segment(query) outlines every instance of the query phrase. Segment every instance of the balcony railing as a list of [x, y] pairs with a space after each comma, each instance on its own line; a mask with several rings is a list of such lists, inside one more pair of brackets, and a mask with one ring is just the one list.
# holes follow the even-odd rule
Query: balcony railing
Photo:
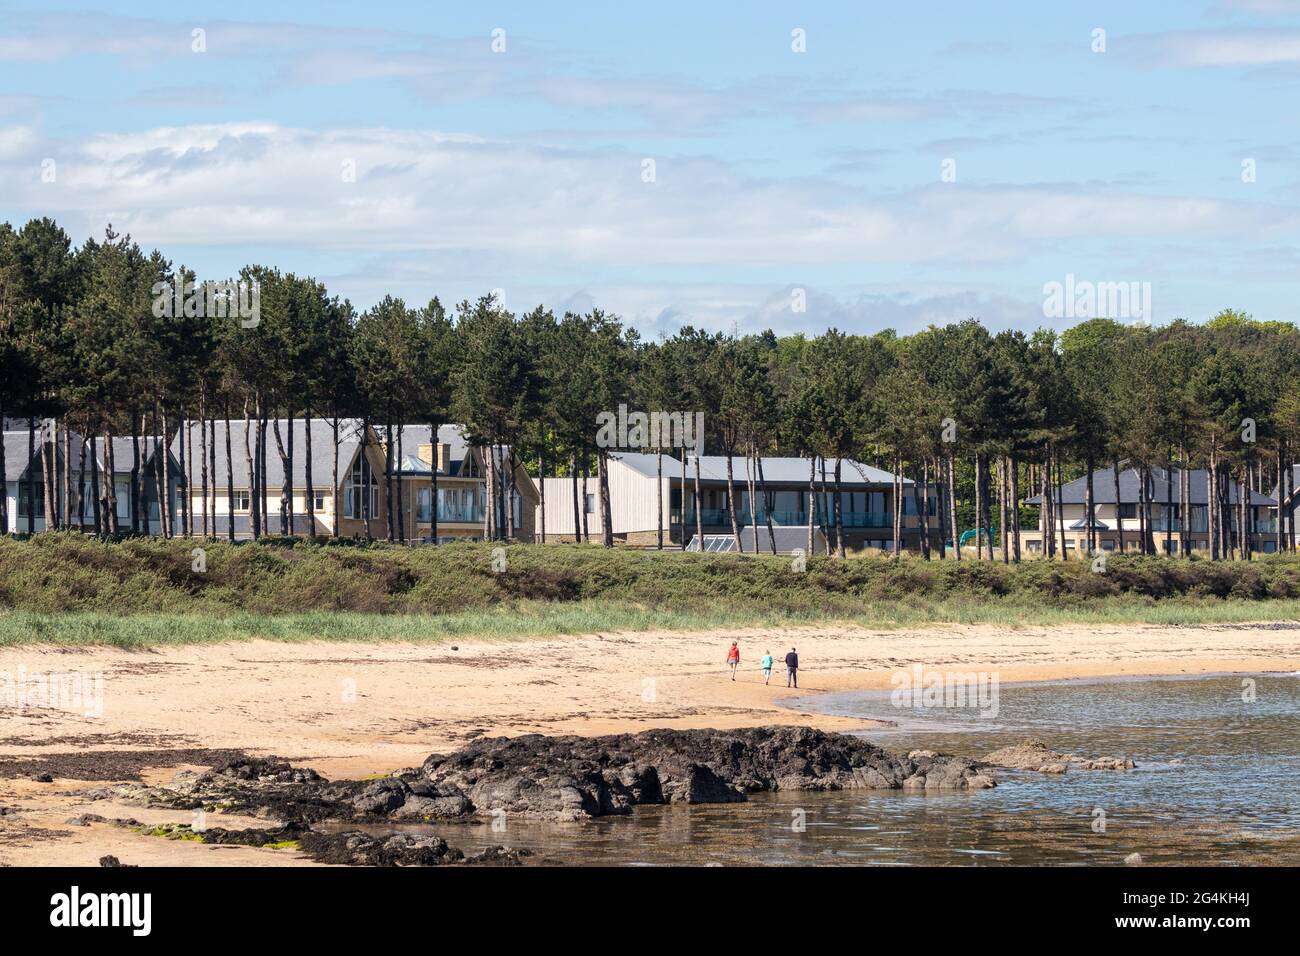
[[[847, 528], [892, 528], [893, 516], [891, 512], [859, 512], [846, 510], [842, 514], [843, 525]], [[808, 521], [807, 511], [772, 511], [771, 516], [774, 524], [785, 526], [806, 526]], [[701, 509], [702, 522], [705, 526], [729, 528], [731, 519], [728, 509]], [[743, 527], [753, 524], [753, 517], [745, 508], [737, 512], [737, 523]], [[835, 522], [833, 511], [819, 515], [819, 520], [831, 525]], [[681, 509], [672, 509], [669, 520], [674, 523], [681, 523]], [[686, 522], [689, 526], [695, 523], [694, 509], [687, 509]], [[904, 522], [910, 526], [915, 524], [915, 516], [907, 515]], [[766, 524], [765, 513], [760, 512], [758, 518], [759, 524]]]

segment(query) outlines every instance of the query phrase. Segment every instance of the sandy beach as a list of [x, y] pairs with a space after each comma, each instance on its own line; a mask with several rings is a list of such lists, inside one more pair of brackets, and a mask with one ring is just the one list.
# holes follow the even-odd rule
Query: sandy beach
[[[74, 791], [124, 779], [164, 782], [179, 769], [204, 767], [225, 750], [278, 755], [332, 777], [359, 777], [417, 765], [431, 752], [452, 750], [476, 736], [532, 733], [593, 735], [650, 729], [800, 724], [831, 730], [863, 730], [862, 721], [802, 713], [781, 705], [790, 698], [828, 692], [889, 687], [891, 674], [920, 662], [926, 668], [994, 672], [1001, 682], [1117, 676], [1294, 671], [1300, 669], [1300, 625], [1292, 623], [1177, 628], [1152, 626], [1017, 628], [950, 626], [878, 631], [844, 626], [775, 631], [735, 630], [695, 633], [600, 634], [552, 639], [427, 644], [253, 642], [137, 650], [29, 646], [0, 650], [0, 671], [9, 681], [80, 674], [85, 693], [58, 706], [14, 706], [0, 698], [0, 865], [94, 864], [105, 853], [139, 864], [263, 865], [302, 864], [296, 853], [161, 840], [102, 825], [82, 827], [65, 822], [80, 813], [188, 822], [175, 814], [88, 800]], [[787, 690], [780, 660], [793, 644], [801, 658], [800, 690]], [[731, 640], [738, 640], [743, 660], [735, 682], [723, 663]], [[779, 662], [767, 687], [757, 663], [767, 649]], [[223, 816], [220, 826], [250, 826], [252, 822]], [[47, 784], [30, 779], [43, 770], [55, 779]], [[17, 685], [0, 683], [0, 696]]]

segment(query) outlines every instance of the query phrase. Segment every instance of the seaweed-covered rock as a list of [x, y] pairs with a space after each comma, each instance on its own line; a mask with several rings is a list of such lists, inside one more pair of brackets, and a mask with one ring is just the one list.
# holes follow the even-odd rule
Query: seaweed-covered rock
[[1030, 738], [1018, 744], [999, 749], [982, 758], [984, 763], [997, 767], [1037, 771], [1044, 773], [1061, 774], [1067, 772], [1070, 766], [1085, 770], [1132, 770], [1137, 764], [1130, 758], [1109, 757], [1087, 758], [1079, 755], [1055, 752], [1040, 740]]

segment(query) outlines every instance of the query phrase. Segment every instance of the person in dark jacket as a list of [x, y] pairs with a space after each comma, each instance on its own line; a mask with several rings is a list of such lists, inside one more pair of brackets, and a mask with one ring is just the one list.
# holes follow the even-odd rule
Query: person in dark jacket
[[799, 664], [796, 650], [793, 646], [790, 652], [786, 655], [785, 660], [787, 671], [787, 687], [798, 687], [797, 680], [797, 673]]

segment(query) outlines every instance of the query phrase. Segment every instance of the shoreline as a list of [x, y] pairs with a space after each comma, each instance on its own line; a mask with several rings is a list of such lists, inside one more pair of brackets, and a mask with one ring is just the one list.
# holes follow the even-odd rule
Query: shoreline
[[[334, 778], [360, 778], [418, 765], [432, 752], [446, 753], [477, 737], [528, 733], [598, 735], [662, 728], [730, 728], [782, 724], [845, 732], [888, 726], [862, 719], [795, 710], [787, 702], [832, 693], [889, 689], [891, 673], [919, 662], [929, 669], [996, 671], [1005, 683], [1300, 671], [1300, 624], [1256, 628], [1128, 626], [1008, 629], [976, 624], [878, 630], [850, 627], [593, 634], [575, 638], [428, 644], [251, 641], [217, 645], [173, 645], [149, 650], [58, 646], [0, 647], [0, 672], [101, 672], [103, 679], [102, 717], [47, 709], [10, 714], [0, 746], [0, 806], [18, 810], [0, 818], [0, 865], [93, 864], [106, 852], [138, 863], [270, 865], [305, 862], [292, 853], [161, 840], [97, 825], [77, 828], [65, 822], [80, 813], [135, 817], [147, 823], [188, 822], [188, 815], [91, 800], [74, 792], [106, 784], [62, 775], [58, 765], [74, 758], [83, 769], [100, 753], [146, 782], [166, 782], [180, 769], [199, 769], [205, 752], [236, 751], [281, 757]], [[785, 689], [783, 672], [765, 687], [755, 661], [769, 648], [778, 661], [793, 643], [803, 663], [799, 690]], [[737, 681], [730, 681], [723, 659], [731, 640], [739, 640], [743, 659]], [[48, 761], [54, 783], [27, 780], [34, 761]], [[212, 826], [253, 826], [214, 813]]]

